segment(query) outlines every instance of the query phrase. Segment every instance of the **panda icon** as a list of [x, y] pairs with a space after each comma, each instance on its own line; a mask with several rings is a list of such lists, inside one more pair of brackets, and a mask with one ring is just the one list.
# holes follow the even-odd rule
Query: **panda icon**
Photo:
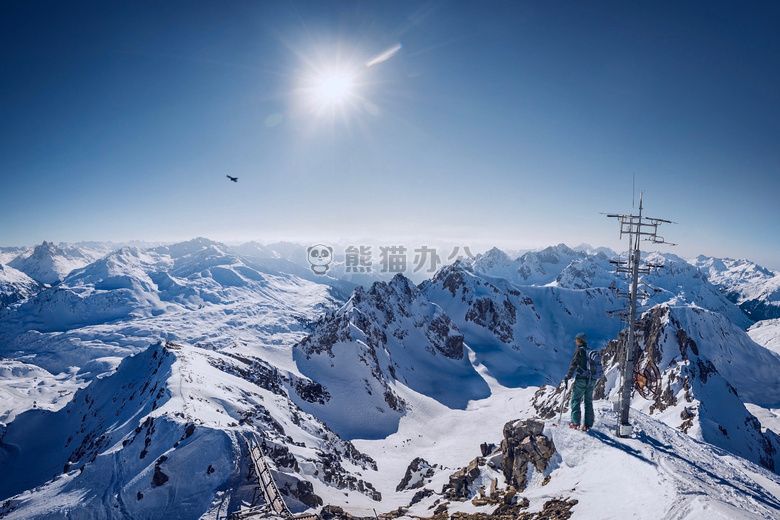
[[309, 247], [307, 250], [307, 257], [313, 272], [318, 275], [323, 275], [326, 273], [333, 258], [333, 248], [322, 244], [317, 244]]

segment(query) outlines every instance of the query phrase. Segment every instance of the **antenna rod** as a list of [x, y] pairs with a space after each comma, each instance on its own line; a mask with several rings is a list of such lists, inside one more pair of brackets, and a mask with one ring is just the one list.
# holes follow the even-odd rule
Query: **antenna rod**
[[[621, 410], [618, 426], [618, 436], [629, 436], [632, 429], [629, 419], [631, 392], [633, 385], [635, 330], [635, 322], [637, 306], [638, 281], [640, 257], [640, 243], [641, 233], [633, 233], [634, 242], [629, 256], [631, 268], [631, 285], [629, 319], [629, 332], [623, 376], [623, 383], [620, 400]], [[643, 194], [640, 192], [639, 215], [637, 219], [641, 227], [643, 203]]]
[[661, 219], [651, 219], [642, 216], [643, 206], [643, 192], [640, 191], [639, 210], [638, 215], [630, 215], [610, 214], [609, 217], [619, 218], [621, 226], [621, 239], [624, 233], [629, 237], [629, 257], [627, 262], [617, 262], [616, 272], [621, 273], [629, 273], [631, 279], [629, 311], [627, 316], [628, 324], [628, 335], [624, 360], [622, 386], [620, 390], [620, 412], [617, 425], [617, 437], [630, 437], [633, 429], [629, 421], [629, 415], [631, 400], [631, 395], [634, 384], [633, 372], [635, 363], [634, 356], [636, 337], [636, 321], [639, 275], [649, 273], [651, 268], [656, 266], [647, 265], [640, 267], [641, 257], [640, 244], [643, 237], [650, 237], [646, 239], [656, 243], [664, 243], [663, 239], [657, 236], [657, 228], [661, 223], [668, 222]]

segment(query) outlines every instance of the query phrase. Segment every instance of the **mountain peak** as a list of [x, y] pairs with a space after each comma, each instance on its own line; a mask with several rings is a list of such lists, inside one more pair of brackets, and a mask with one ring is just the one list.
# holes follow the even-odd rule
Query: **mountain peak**
[[419, 291], [414, 283], [407, 277], [401, 273], [397, 273], [391, 280], [388, 285], [388, 287], [393, 289], [399, 295], [403, 294], [412, 297], [419, 295]]
[[46, 284], [57, 284], [68, 274], [75, 269], [83, 267], [92, 262], [94, 258], [87, 255], [77, 247], [73, 247], [66, 249], [59, 247], [51, 242], [46, 241], [35, 247], [30, 256], [19, 256], [7, 264], [23, 272], [38, 282]]
[[563, 243], [559, 243], [558, 245], [549, 247], [543, 251], [555, 252], [560, 254], [567, 255], [575, 255], [582, 252], [576, 251]]
[[506, 264], [512, 262], [509, 256], [503, 251], [496, 247], [493, 247], [482, 255], [477, 258], [484, 261], [488, 261], [494, 263]]
[[160, 253], [167, 254], [175, 259], [205, 250], [211, 248], [222, 248], [222, 250], [228, 250], [229, 248], [223, 244], [211, 240], [203, 237], [197, 237], [197, 238], [186, 241], [164, 246], [157, 247], [153, 251]]

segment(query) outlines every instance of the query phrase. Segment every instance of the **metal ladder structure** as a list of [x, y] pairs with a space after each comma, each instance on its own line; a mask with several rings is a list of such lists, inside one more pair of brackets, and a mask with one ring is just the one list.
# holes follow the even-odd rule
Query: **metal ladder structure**
[[[257, 484], [250, 508], [232, 514], [229, 520], [251, 520], [265, 518], [269, 516], [280, 517], [293, 520], [318, 520], [319, 518], [317, 514], [293, 515], [284, 501], [268, 465], [259, 440], [256, 434], [245, 440], [251, 463], [250, 468], [249, 478], [255, 480]], [[264, 503], [257, 506], [257, 489], [261, 490]]]

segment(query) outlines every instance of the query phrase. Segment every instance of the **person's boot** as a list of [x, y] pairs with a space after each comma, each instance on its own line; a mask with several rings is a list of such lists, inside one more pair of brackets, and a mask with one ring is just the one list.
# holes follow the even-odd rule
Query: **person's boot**
[[579, 427], [579, 425], [575, 424], [571, 423], [573, 424], [570, 424], [570, 428], [574, 429], [578, 429]]
[[582, 432], [587, 431], [590, 429], [588, 426], [583, 425], [581, 428]]

